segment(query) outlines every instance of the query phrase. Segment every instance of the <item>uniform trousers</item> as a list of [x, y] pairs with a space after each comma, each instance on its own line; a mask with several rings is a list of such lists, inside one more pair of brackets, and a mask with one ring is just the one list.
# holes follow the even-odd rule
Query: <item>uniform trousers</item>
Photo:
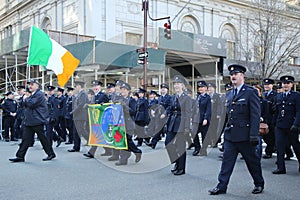
[[300, 143], [298, 137], [298, 133], [292, 133], [289, 128], [280, 128], [276, 127], [275, 130], [275, 135], [277, 151], [277, 169], [281, 170], [282, 171], [286, 171], [284, 157], [285, 152], [286, 148], [286, 145], [290, 142], [293, 148], [299, 163], [300, 166]]
[[4, 116], [3, 124], [4, 128], [4, 137], [5, 139], [9, 139], [9, 132], [11, 132], [11, 136], [10, 137], [12, 140], [17, 138], [15, 136], [15, 131], [14, 127], [15, 117], [11, 116]]
[[41, 143], [44, 150], [48, 156], [53, 155], [54, 153], [53, 149], [52, 149], [46, 136], [46, 125], [38, 125], [36, 126], [24, 126], [24, 132], [23, 136], [22, 141], [18, 150], [16, 154], [16, 156], [20, 158], [24, 158], [26, 153], [28, 149], [32, 144], [34, 139], [34, 134], [36, 133]]
[[86, 121], [84, 120], [74, 120], [73, 135], [74, 142], [73, 149], [77, 151], [80, 151], [81, 140], [80, 137], [83, 136], [87, 141], [88, 139], [88, 134], [86, 128]]
[[186, 160], [186, 146], [185, 133], [181, 132], [167, 132], [165, 143], [169, 158], [171, 162], [171, 163], [175, 163], [178, 170], [185, 170]]
[[248, 170], [250, 173], [254, 181], [254, 185], [257, 187], [262, 186], [260, 187], [264, 187], [264, 180], [262, 176], [262, 172], [261, 165], [259, 158], [256, 152], [256, 148], [255, 146], [251, 146], [249, 141], [241, 142], [232, 142], [225, 139], [224, 142], [224, 150], [222, 163], [221, 170], [218, 177], [219, 184], [218, 182], [217, 188], [221, 189], [221, 190], [225, 191], [227, 190], [227, 186], [229, 182], [231, 174], [232, 174], [234, 167], [238, 154], [239, 153], [241, 153], [246, 163]]

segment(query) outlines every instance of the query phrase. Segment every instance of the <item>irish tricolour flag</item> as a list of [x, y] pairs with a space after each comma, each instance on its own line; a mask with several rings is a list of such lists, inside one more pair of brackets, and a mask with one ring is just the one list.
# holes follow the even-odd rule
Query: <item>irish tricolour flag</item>
[[29, 44], [28, 57], [27, 61], [29, 65], [38, 65], [45, 66], [46, 69], [53, 70], [57, 76], [58, 80], [58, 84], [62, 87], [66, 84], [76, 69], [80, 61], [74, 57], [71, 53], [55, 41], [50, 38], [45, 32], [38, 28], [32, 25]]

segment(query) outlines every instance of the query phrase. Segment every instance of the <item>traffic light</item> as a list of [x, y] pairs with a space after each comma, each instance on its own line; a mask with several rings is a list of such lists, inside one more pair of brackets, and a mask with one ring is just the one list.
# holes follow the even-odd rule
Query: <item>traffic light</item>
[[164, 25], [165, 29], [164, 30], [165, 34], [164, 37], [169, 40], [170, 38], [171, 40], [171, 23], [169, 19], [168, 23], [165, 23]]

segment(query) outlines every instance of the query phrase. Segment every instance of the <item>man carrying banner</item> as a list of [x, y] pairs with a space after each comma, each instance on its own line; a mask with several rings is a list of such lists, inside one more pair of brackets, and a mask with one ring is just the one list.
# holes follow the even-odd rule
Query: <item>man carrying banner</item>
[[123, 107], [124, 117], [126, 129], [126, 135], [127, 139], [128, 149], [127, 151], [123, 150], [120, 152], [120, 156], [119, 160], [116, 164], [117, 166], [122, 165], [127, 165], [128, 159], [131, 155], [130, 151], [131, 152], [135, 153], [136, 157], [135, 161], [136, 163], [140, 161], [141, 159], [142, 152], [135, 144], [132, 139], [132, 134], [134, 133], [135, 125], [135, 124], [131, 116], [134, 116], [135, 110], [135, 104], [134, 99], [130, 97], [131, 86], [127, 83], [123, 83], [120, 88], [121, 92], [122, 98], [119, 99], [119, 101]]

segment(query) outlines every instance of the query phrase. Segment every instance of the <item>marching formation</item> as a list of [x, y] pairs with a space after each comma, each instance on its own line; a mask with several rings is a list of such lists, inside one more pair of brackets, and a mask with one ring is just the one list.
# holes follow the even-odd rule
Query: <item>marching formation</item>
[[[54, 141], [57, 148], [63, 143], [74, 146], [67, 152], [80, 152], [82, 137], [88, 142], [89, 134], [89, 128], [87, 108], [89, 104], [120, 103], [123, 108], [128, 150], [118, 150], [105, 147], [102, 156], [108, 156], [108, 161], [116, 161], [115, 165], [127, 165], [132, 152], [135, 156], [135, 163], [141, 162], [142, 156], [142, 151], [140, 147], [144, 144], [154, 150], [161, 139], [165, 137], [165, 145], [170, 161], [174, 166], [171, 172], [176, 176], [186, 174], [186, 150], [194, 148], [192, 156], [207, 156], [207, 148], [221, 146], [219, 151], [223, 152], [221, 170], [219, 174], [217, 186], [208, 192], [212, 195], [225, 194], [239, 152], [246, 164], [254, 182], [253, 194], [261, 193], [264, 189], [264, 179], [262, 175], [261, 159], [271, 159], [277, 153], [277, 166], [273, 174], [286, 174], [285, 161], [296, 155], [299, 163], [299, 173], [300, 171], [300, 145], [299, 141], [300, 121], [300, 94], [293, 90], [294, 76], [282, 76], [276, 85], [277, 91], [274, 91], [275, 81], [268, 78], [263, 80], [262, 85], [249, 86], [244, 83], [246, 68], [237, 64], [233, 64], [228, 67], [231, 83], [225, 85], [226, 94], [222, 95], [216, 93], [216, 84], [197, 81], [197, 95], [193, 100], [191, 91], [185, 78], [176, 74], [172, 80], [174, 94], [169, 94], [169, 85], [164, 83], [160, 85], [160, 95], [155, 91], [148, 92], [141, 87], [136, 91], [131, 91], [131, 86], [121, 80], [106, 85], [106, 93], [103, 89], [103, 82], [96, 80], [91, 82], [92, 88], [88, 93], [84, 90], [86, 82], [75, 81], [74, 88], [70, 87], [64, 88], [48, 86], [48, 93], [40, 91], [40, 85], [35, 79], [29, 80], [27, 86], [18, 86], [18, 93], [19, 97], [16, 101], [12, 92], [7, 92], [6, 97], [1, 104], [3, 112], [3, 125], [4, 129], [3, 138], [6, 142], [22, 139], [15, 158], [8, 159], [12, 162], [24, 162], [27, 149], [34, 145], [34, 135], [37, 135], [47, 156], [43, 161], [51, 160], [56, 157], [52, 147]], [[88, 158], [94, 158], [97, 147], [93, 146], [83, 155]], [[260, 124], [267, 124], [268, 131], [260, 134]], [[262, 141], [267, 144], [263, 156]]]

